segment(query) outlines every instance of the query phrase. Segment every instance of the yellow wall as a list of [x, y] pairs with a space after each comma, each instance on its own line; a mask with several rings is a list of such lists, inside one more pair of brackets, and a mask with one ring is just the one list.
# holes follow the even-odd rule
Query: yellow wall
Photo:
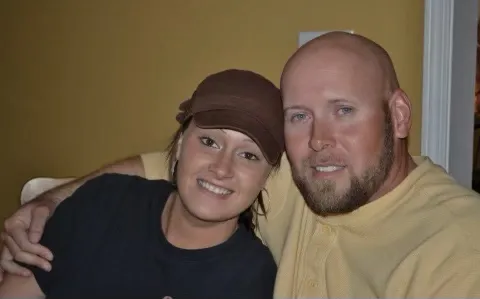
[[423, 1], [415, 0], [278, 0], [274, 1], [244, 0], [240, 1], [228, 0], [130, 1], [122, 0], [80, 1], [48, 0], [44, 1], [1, 1], [0, 8], [0, 153], [1, 161], [0, 220], [11, 213], [17, 205], [21, 186], [27, 179], [38, 176], [77, 176], [111, 160], [133, 154], [162, 148], [175, 127], [174, 116], [178, 103], [188, 97], [196, 85], [206, 74], [230, 67], [253, 69], [278, 82], [283, 64], [296, 47], [298, 32], [335, 29], [352, 29], [379, 42], [390, 52], [396, 65], [402, 85], [411, 97], [415, 111], [411, 147], [412, 153], [420, 153], [421, 83], [423, 34]]

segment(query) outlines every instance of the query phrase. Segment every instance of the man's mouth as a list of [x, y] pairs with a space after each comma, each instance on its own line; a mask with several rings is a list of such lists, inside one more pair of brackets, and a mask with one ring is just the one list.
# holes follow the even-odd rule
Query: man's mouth
[[317, 172], [328, 173], [329, 173], [341, 170], [345, 168], [345, 166], [335, 165], [325, 165], [321, 166], [317, 166], [313, 167]]

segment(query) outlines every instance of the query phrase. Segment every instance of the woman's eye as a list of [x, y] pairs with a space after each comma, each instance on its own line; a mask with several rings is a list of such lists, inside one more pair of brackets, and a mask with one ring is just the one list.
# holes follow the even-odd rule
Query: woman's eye
[[206, 137], [200, 137], [200, 139], [201, 143], [209, 147], [213, 147], [218, 148], [217, 144], [215, 142], [212, 138]]
[[245, 152], [241, 154], [242, 157], [248, 160], [259, 160], [259, 158], [255, 154], [247, 152]]

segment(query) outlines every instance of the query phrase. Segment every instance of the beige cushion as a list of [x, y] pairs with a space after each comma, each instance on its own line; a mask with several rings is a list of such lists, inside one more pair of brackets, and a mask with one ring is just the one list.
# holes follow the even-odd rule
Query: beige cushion
[[49, 190], [55, 187], [68, 182], [75, 178], [56, 178], [41, 177], [35, 178], [30, 180], [23, 186], [20, 199], [22, 205], [28, 202], [44, 192]]

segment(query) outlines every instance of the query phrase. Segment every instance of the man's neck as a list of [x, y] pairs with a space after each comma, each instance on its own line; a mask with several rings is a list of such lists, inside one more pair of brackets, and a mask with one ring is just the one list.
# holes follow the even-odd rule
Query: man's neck
[[203, 221], [190, 214], [181, 201], [177, 192], [173, 192], [170, 196], [162, 213], [161, 227], [168, 241], [176, 247], [186, 249], [199, 249], [211, 247], [222, 243], [228, 239], [234, 232], [237, 226], [237, 220], [236, 218], [223, 222], [216, 223]]
[[403, 182], [408, 175], [417, 167], [413, 159], [408, 152], [408, 149], [402, 147], [396, 154], [395, 160], [385, 181], [382, 186], [372, 197], [370, 201], [371, 202], [379, 198], [380, 198], [394, 189]]

